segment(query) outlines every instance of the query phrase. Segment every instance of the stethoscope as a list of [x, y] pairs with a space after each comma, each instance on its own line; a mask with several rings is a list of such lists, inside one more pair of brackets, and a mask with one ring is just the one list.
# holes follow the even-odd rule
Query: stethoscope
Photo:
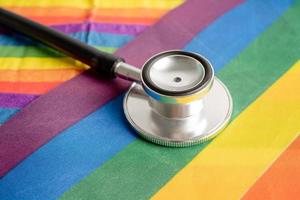
[[128, 64], [123, 59], [98, 50], [64, 34], [3, 9], [0, 9], [0, 24], [38, 40], [88, 65], [94, 70], [110, 78], [119, 77], [134, 82], [129, 89], [124, 98], [123, 106], [125, 115], [130, 124], [137, 132], [142, 137], [154, 143], [167, 146], [180, 147], [190, 146], [196, 144], [209, 140], [218, 134], [229, 122], [232, 112], [232, 98], [227, 88], [219, 79], [214, 76], [214, 72], [211, 64], [206, 58], [196, 53], [174, 50], [163, 52], [153, 56], [140, 69]]

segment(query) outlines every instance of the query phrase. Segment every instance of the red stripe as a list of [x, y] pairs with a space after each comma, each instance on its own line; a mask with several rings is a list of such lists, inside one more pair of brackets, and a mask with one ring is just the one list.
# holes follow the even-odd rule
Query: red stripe
[[52, 17], [44, 16], [28, 16], [28, 19], [29, 18], [40, 23], [47, 25], [54, 25], [70, 23], [82, 23], [87, 21], [92, 22], [104, 23], [117, 24], [132, 24], [147, 25], [151, 25], [155, 23], [159, 18], [155, 18], [137, 17], [121, 17], [113, 16], [115, 17], [107, 16], [98, 16], [89, 18], [84, 16], [73, 16], [69, 17], [65, 16]]
[[0, 92], [3, 93], [7, 93], [26, 94], [43, 94], [54, 88], [60, 84], [62, 82], [0, 82]]

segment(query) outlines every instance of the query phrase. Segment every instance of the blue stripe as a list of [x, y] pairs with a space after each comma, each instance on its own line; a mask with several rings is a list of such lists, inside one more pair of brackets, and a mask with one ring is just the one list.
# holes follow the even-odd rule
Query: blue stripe
[[11, 108], [0, 108], [0, 124], [2, 124], [8, 120], [19, 111], [19, 109]]
[[262, 32], [269, 26], [292, 4], [293, 0], [269, 0], [265, 1], [251, 0], [248, 2], [226, 14], [222, 19], [217, 21], [206, 29], [198, 34], [184, 49], [185, 50], [200, 53], [210, 60], [216, 72], [217, 71], [226, 64], [247, 46], [255, 37]]
[[[129, 35], [121, 34], [123, 35], [107, 33], [91, 32], [78, 32], [69, 34], [67, 34], [81, 41], [93, 46], [102, 46], [109, 47], [118, 48], [126, 44], [134, 38], [133, 36]], [[18, 46], [22, 46], [37, 45], [37, 42], [33, 41], [26, 37], [18, 35], [0, 35], [0, 45], [4, 46], [7, 45]]]
[[45, 145], [29, 157], [14, 169], [10, 173], [0, 180], [0, 199], [53, 199], [69, 188], [92, 170], [100, 166], [135, 139], [135, 135], [131, 135], [131, 130], [127, 124], [122, 111], [122, 101], [123, 97], [122, 95], [117, 98], [68, 129]]
[[[119, 97], [106, 105], [68, 129], [39, 149], [6, 175], [0, 182], [0, 199], [55, 199], [65, 191], [75, 184], [128, 145], [135, 140], [135, 135], [125, 119], [122, 110], [122, 97]], [[198, 52], [197, 47], [202, 48], [201, 52], [205, 55], [217, 66], [216, 71], [219, 70], [234, 57], [252, 41], [284, 12], [291, 2], [278, 0], [270, 6], [271, 1], [263, 1], [269, 3], [263, 3], [259, 0], [252, 0], [242, 4], [220, 18], [212, 24], [205, 30], [196, 36], [194, 40], [187, 45], [185, 49], [192, 49]]]

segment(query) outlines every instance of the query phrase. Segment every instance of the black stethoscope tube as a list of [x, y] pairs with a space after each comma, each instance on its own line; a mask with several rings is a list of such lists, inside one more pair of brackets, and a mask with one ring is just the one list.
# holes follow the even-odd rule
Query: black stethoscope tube
[[18, 32], [29, 36], [34, 39], [35, 39], [76, 59], [90, 66], [94, 70], [100, 73], [109, 78], [114, 78], [115, 76], [113, 69], [114, 65], [124, 59], [116, 57], [111, 54], [100, 51], [99, 50], [69, 36], [65, 34], [52, 29], [30, 20], [26, 18], [19, 15], [13, 13], [2, 8], [0, 8], [0, 24], [1, 24], [8, 28]]

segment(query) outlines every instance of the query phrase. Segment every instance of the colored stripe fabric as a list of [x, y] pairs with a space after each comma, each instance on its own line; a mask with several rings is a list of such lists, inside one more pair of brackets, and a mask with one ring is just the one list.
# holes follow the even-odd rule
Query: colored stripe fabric
[[[229, 88], [234, 98], [234, 121], [222, 135], [212, 142], [185, 149], [171, 149], [157, 146], [136, 138], [122, 114], [122, 95], [108, 103], [62, 132], [32, 154], [0, 180], [0, 199], [55, 199], [65, 192], [63, 199], [97, 199], [110, 198], [145, 199], [157, 193], [153, 198], [208, 198], [214, 195], [229, 199], [241, 197], [251, 185], [255, 184], [243, 198], [284, 198], [297, 196], [297, 177], [291, 174], [297, 172], [297, 163], [293, 160], [293, 151], [297, 151], [297, 143], [291, 145], [259, 180], [260, 176], [287, 147], [299, 133], [297, 125], [299, 95], [293, 93], [299, 89], [298, 79], [300, 72], [300, 62], [294, 65], [287, 74], [283, 75], [299, 58], [298, 30], [299, 4], [293, 5], [285, 14], [281, 16], [293, 2], [288, 0], [280, 1], [269, 0], [265, 1], [250, 0], [233, 8], [196, 35], [193, 29], [189, 42], [184, 49], [201, 53], [211, 60], [219, 76]], [[0, 71], [0, 91], [34, 94], [44, 93], [58, 84], [82, 72], [84, 68], [79, 63], [77, 69], [71, 68], [63, 69], [55, 67], [70, 61], [59, 61], [59, 65], [49, 64], [49, 68], [26, 68], [31, 57], [58, 57], [63, 60], [68, 58], [54, 52], [45, 53], [36, 46], [6, 46], [27, 51], [16, 55], [29, 57], [21, 71], [17, 66], [13, 71], [9, 66]], [[6, 108], [0, 108], [0, 124], [19, 111], [18, 107], [22, 107], [34, 99], [36, 95], [10, 94], [0, 94], [0, 100]], [[136, 57], [134, 49], [140, 45], [147, 46], [144, 42], [147, 38], [143, 34], [116, 54], [121, 55], [124, 50], [130, 63], [140, 63], [144, 60]], [[57, 28], [69, 33], [81, 34], [82, 30], [90, 30], [85, 26], [73, 25], [63, 25]], [[150, 29], [148, 33], [155, 35], [169, 26], [164, 17], [157, 32]], [[34, 103], [25, 108], [25, 115], [21, 113], [20, 119], [26, 119], [29, 112]], [[40, 17], [44, 8], [40, 7], [33, 17]], [[20, 11], [27, 12], [34, 7], [15, 8]], [[117, 94], [124, 88], [121, 82], [113, 95]], [[95, 35], [102, 31], [114, 34], [113, 30], [94, 30]], [[101, 81], [88, 78], [82, 82], [90, 81], [90, 85]], [[103, 99], [107, 94], [108, 85], [98, 99]], [[161, 38], [148, 39], [153, 46]], [[88, 102], [82, 95], [83, 103], [96, 105], [98, 102]], [[43, 134], [48, 133], [43, 123], [40, 130]], [[206, 186], [211, 184], [215, 189], [210, 193]], [[47, 66], [40, 58], [36, 65]], [[15, 57], [7, 51], [2, 54], [11, 57]], [[103, 10], [107, 9], [104, 4], [98, 5]], [[69, 95], [51, 99], [56, 101]], [[280, 184], [271, 184], [275, 180], [280, 180]], [[277, 173], [290, 168], [288, 173]], [[90, 12], [87, 8], [78, 12]], [[118, 30], [117, 34], [129, 34]], [[46, 95], [40, 98], [46, 103]], [[89, 42], [84, 37], [80, 36], [84, 42]], [[262, 140], [255, 138], [258, 133]], [[269, 135], [277, 136], [268, 140]], [[68, 123], [74, 119], [64, 119]], [[295, 187], [285, 187], [290, 183]], [[47, 72], [51, 75], [43, 78]], [[74, 112], [83, 110], [83, 106]], [[183, 45], [188, 42], [179, 41]], [[99, 48], [107, 48], [105, 44]], [[76, 91], [82, 90], [77, 86]], [[28, 7], [34, 5], [26, 3]], [[136, 35], [132, 31], [129, 35]], [[66, 111], [62, 110], [60, 116]], [[203, 175], [204, 170], [209, 171]], [[79, 32], [76, 28], [82, 28]], [[244, 155], [256, 155], [254, 157]], [[263, 94], [255, 101], [262, 92]], [[57, 104], [59, 109], [62, 105]], [[45, 119], [50, 116], [44, 115]], [[46, 16], [52, 17], [50, 13]], [[268, 112], [270, 117], [266, 118]]]
[[[87, 21], [83, 21], [85, 22], [79, 23], [65, 24], [65, 23], [57, 25], [51, 25], [50, 27], [62, 32], [66, 33], [83, 32], [87, 32], [91, 31], [95, 32], [112, 33], [119, 34], [136, 35], [141, 32], [145, 30], [148, 26], [139, 24], [134, 25], [126, 24], [116, 24], [99, 23]], [[3, 34], [12, 33], [7, 30], [2, 28], [1, 33]], [[43, 22], [42, 22], [37, 22], [44, 24], [48, 24]]]
[[[153, 199], [162, 199], [183, 198], [189, 195], [189, 199], [198, 199], [202, 197], [209, 199], [240, 199], [242, 195], [266, 169], [281, 153], [299, 134], [300, 126], [297, 122], [300, 116], [300, 106], [299, 108], [300, 93], [294, 93], [300, 89], [300, 82], [299, 78], [300, 72], [300, 62], [286, 74], [253, 103], [225, 130], [221, 136], [214, 140], [202, 153], [197, 156], [156, 194]], [[199, 172], [196, 175], [195, 171]]]
[[130, 8], [145, 8], [149, 7], [150, 4], [152, 8], [162, 9], [174, 7], [178, 5], [183, 2], [180, 0], [125, 0], [117, 0], [113, 2], [110, 1], [112, 0], [95, 0], [91, 1], [75, 0], [63, 0], [65, 1], [57, 0], [34, 0], [30, 1], [24, 0], [13, 1], [1, 0], [0, 3], [2, 6], [35, 7], [66, 7], [87, 9], [98, 8], [121, 8], [125, 9]]
[[21, 108], [23, 107], [32, 101], [36, 98], [37, 98], [37, 96], [31, 95], [24, 95], [12, 94], [8, 94], [0, 93], [0, 98], [1, 106], [6, 107], [15, 108]]
[[14, 115], [19, 111], [19, 109], [11, 108], [0, 108], [0, 125], [2, 124]]
[[[21, 111], [13, 118], [2, 126], [0, 128], [2, 138], [0, 141], [12, 141], [8, 143], [4, 142], [0, 143], [0, 148], [6, 150], [0, 152], [0, 157], [4, 167], [0, 168], [0, 175], [3, 176], [9, 169], [13, 167], [31, 153], [60, 132], [83, 117], [90, 113], [124, 90], [128, 83], [121, 84], [121, 82], [112, 84], [112, 81], [101, 80], [93, 77], [87, 72], [66, 83], [49, 93], [39, 98]], [[118, 52], [128, 61], [138, 66], [144, 61], [148, 54], [152, 54], [170, 47], [179, 47], [191, 39], [192, 36], [206, 26], [213, 20], [227, 10], [239, 3], [239, 0], [231, 0], [224, 3], [223, 7], [218, 6], [212, 7], [215, 3], [211, 2], [189, 1], [179, 8], [165, 16], [163, 19], [148, 31], [144, 32], [136, 41], [145, 37], [148, 39], [140, 43], [133, 42], [129, 45]], [[206, 12], [200, 21], [195, 24], [192, 20], [198, 12], [198, 7], [201, 5]], [[168, 32], [173, 34], [175, 29], [177, 32], [177, 40], [169, 41], [170, 37], [165, 28], [168, 23]], [[162, 29], [166, 35], [161, 35], [161, 40], [163, 44], [158, 45], [156, 32]], [[40, 130], [44, 128], [45, 134], [38, 137], [35, 136], [42, 131]], [[180, 32], [176, 29], [179, 26], [187, 27]], [[184, 15], [188, 10], [191, 15]], [[148, 47], [146, 53], [144, 50], [145, 45]], [[184, 34], [188, 29], [190, 34]], [[176, 26], [173, 24], [168, 22], [176, 22]], [[58, 115], [61, 120], [56, 120]], [[18, 140], [12, 139], [16, 136]], [[142, 52], [137, 55], [136, 52]], [[26, 114], [27, 111], [30, 115]]]
[[170, 8], [140, 8], [114, 9], [110, 8], [92, 9], [83, 9], [62, 7], [56, 8], [47, 8], [37, 7], [33, 8], [19, 7], [8, 7], [7, 9], [11, 10], [20, 14], [25, 15], [31, 19], [39, 22], [45, 24], [50, 25], [70, 23], [81, 23], [86, 21], [90, 21], [106, 23], [108, 26], [116, 24], [121, 27], [132, 26], [146, 25], [150, 25], [157, 21], [162, 15], [166, 14], [169, 9], [173, 7], [172, 5]]
[[148, 26], [140, 25], [130, 25], [122, 24], [124, 25], [114, 24], [108, 24], [90, 23], [84, 23], [80, 24], [60, 25], [53, 26], [53, 28], [62, 32], [68, 33], [90, 31], [99, 32], [104, 32], [122, 34], [132, 35], [136, 35], [141, 32], [145, 30]]
[[300, 141], [299, 136], [287, 149], [272, 165], [267, 171], [253, 186], [243, 197], [244, 200], [251, 199], [292, 199], [296, 197], [299, 197], [300, 193], [299, 189], [300, 171], [299, 165], [300, 161], [299, 153], [300, 147]]
[[76, 67], [80, 69], [84, 69], [82, 65], [74, 60], [68, 57], [62, 58], [50, 58], [46, 57], [40, 58], [34, 58], [30, 57], [26, 58], [18, 58], [6, 57], [4, 58], [0, 58], [0, 70], [19, 70], [17, 69], [24, 70], [29, 70], [36, 69], [37, 64], [38, 65], [40, 70], [59, 69], [71, 69]]
[[[154, 149], [151, 149], [151, 151], [152, 153]], [[127, 155], [128, 158], [130, 155]], [[121, 166], [117, 167], [120, 168], [120, 167]], [[123, 192], [122, 194], [124, 194]], [[160, 153], [161, 153], [161, 152], [160, 151]], [[177, 155], [178, 155], [178, 154], [177, 153]], [[177, 156], [177, 158], [178, 158], [178, 157]], [[133, 164], [134, 164], [134, 163], [133, 162]], [[101, 180], [102, 180], [102, 179], [101, 178]], [[102, 183], [103, 185], [103, 182]], [[89, 185], [90, 187], [90, 184]]]
[[53, 88], [62, 83], [60, 82], [43, 82], [39, 83], [33, 82], [0, 82], [0, 88], [1, 92], [7, 93], [26, 94], [31, 95], [37, 95], [42, 94], [47, 92]]
[[68, 80], [76, 75], [77, 75], [83, 71], [83, 69], [76, 69], [72, 68], [74, 69], [59, 70], [61, 69], [55, 70], [56, 69], [44, 70], [1, 70], [0, 78], [0, 82], [62, 82]]
[[[139, 7], [141, 8], [125, 8], [127, 9], [121, 8], [122, 9], [114, 8], [100, 8], [86, 9], [70, 7], [5, 7], [12, 11], [23, 15], [30, 16], [36, 16], [41, 17], [45, 16], [50, 17], [67, 16], [72, 17], [81, 16], [86, 17], [90, 17], [94, 18], [98, 16], [121, 17], [141, 17], [141, 16], [145, 17], [158, 18], [167, 13], [170, 9], [174, 8], [174, 5], [170, 5], [165, 8], [155, 8], [148, 4], [145, 8]], [[177, 1], [175, 7], [182, 3], [182, 1]], [[91, 17], [91, 13], [93, 14]]]
[[[0, 196], [1, 200], [22, 198], [27, 199], [55, 199], [74, 184], [80, 180], [92, 170], [103, 164], [118, 152], [132, 142], [135, 138], [128, 127], [122, 114], [122, 95], [115, 100], [109, 103], [104, 107], [99, 109], [87, 117], [66, 130], [48, 143], [35, 153], [35, 156], [30, 156], [23, 162], [14, 169], [0, 180]], [[79, 139], [81, 148], [77, 148]], [[112, 126], [112, 124], [121, 124], [118, 126]], [[18, 177], [25, 177], [20, 180]], [[47, 162], [41, 163], [42, 160]], [[107, 131], [109, 128], [109, 135]]]
[[[87, 178], [82, 181], [70, 191], [65, 194], [66, 199], [71, 199], [76, 197], [87, 198], [91, 198], [104, 195], [113, 198], [120, 198], [125, 195], [128, 199], [139, 197], [150, 196], [158, 190], [195, 155], [198, 151], [203, 149], [204, 145], [190, 149], [181, 149], [171, 150], [148, 144], [142, 141], [137, 141], [129, 145], [129, 146], [92, 174]], [[228, 85], [234, 98], [235, 112], [234, 117], [246, 107], [259, 95], [290, 67], [290, 65], [298, 59], [298, 50], [293, 50], [298, 48], [298, 44], [294, 42], [293, 46], [290, 50], [278, 48], [282, 46], [291, 46], [294, 37], [283, 37], [282, 43], [276, 45], [277, 48], [272, 48], [273, 40], [278, 41], [278, 37], [287, 36], [296, 28], [297, 19], [298, 15], [293, 14], [285, 15], [260, 38], [231, 63], [223, 68], [217, 75]], [[287, 19], [291, 22], [290, 26], [284, 23]], [[256, 50], [258, 46], [262, 48], [259, 54]], [[115, 179], [108, 178], [109, 176], [118, 177]], [[271, 76], [264, 75], [272, 72]], [[253, 80], [256, 80], [257, 84], [253, 84]], [[117, 192], [113, 188], [120, 188]], [[245, 4], [242, 4], [239, 8]]]
[[[69, 35], [81, 41], [89, 44], [93, 46], [99, 46], [116, 47], [120, 47], [124, 45], [134, 38], [133, 37], [128, 35], [119, 35], [107, 33], [97, 33], [92, 31], [90, 32], [80, 32], [70, 33]], [[5, 45], [9, 46], [23, 46], [32, 45], [36, 44], [36, 42], [22, 37], [13, 37], [5, 35], [0, 35], [0, 45], [5, 46]]]
[[[36, 46], [0, 46], [0, 57], [26, 57], [65, 57], [65, 55], [61, 53], [51, 49], [43, 45], [38, 45]], [[98, 49], [106, 52], [113, 53], [115, 52], [117, 48], [111, 47], [97, 46], [93, 46]], [[39, 70], [39, 68], [36, 68], [36, 70]]]

